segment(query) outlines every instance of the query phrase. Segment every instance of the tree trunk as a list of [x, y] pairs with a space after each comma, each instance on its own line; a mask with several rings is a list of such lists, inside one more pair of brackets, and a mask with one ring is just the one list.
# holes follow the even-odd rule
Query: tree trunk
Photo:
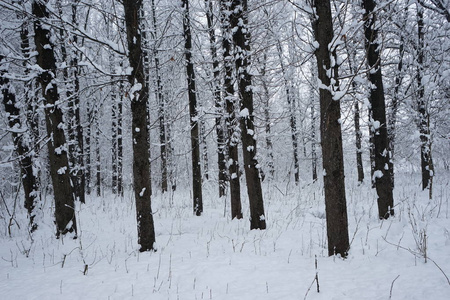
[[[153, 46], [153, 55], [155, 66], [155, 73], [156, 89], [155, 91], [158, 102], [158, 110], [159, 132], [160, 147], [161, 165], [161, 189], [162, 193], [167, 192], [168, 188], [168, 180], [167, 161], [168, 157], [166, 133], [165, 106], [165, 102], [161, 77], [160, 70], [160, 65], [157, 47], [159, 46], [155, 44]], [[157, 37], [156, 8], [154, 0], [151, 0], [151, 7], [153, 31], [153, 39], [156, 41]]]
[[47, 133], [49, 138], [48, 143], [48, 149], [50, 165], [50, 170], [53, 186], [55, 202], [55, 213], [57, 232], [57, 237], [68, 232], [77, 232], [74, 204], [74, 191], [70, 182], [70, 174], [69, 163], [67, 153], [67, 145], [63, 127], [63, 114], [61, 108], [56, 104], [60, 101], [57, 86], [54, 81], [56, 73], [56, 61], [52, 44], [50, 40], [51, 36], [48, 26], [41, 23], [41, 19], [50, 17], [46, 5], [48, 1], [40, 1], [36, 0], [32, 2], [32, 13], [36, 18], [34, 22], [34, 28], [35, 34], [34, 38], [37, 52], [37, 63], [42, 70], [38, 78], [39, 82], [41, 83], [42, 93], [45, 100], [45, 109]]
[[212, 82], [215, 111], [216, 115], [215, 120], [215, 124], [217, 137], [218, 157], [218, 169], [219, 197], [225, 196], [226, 186], [226, 179], [227, 173], [225, 157], [225, 149], [226, 147], [224, 125], [224, 105], [220, 91], [220, 78], [219, 61], [217, 56], [215, 31], [213, 25], [214, 21], [213, 16], [214, 16], [213, 11], [212, 0], [205, 0], [206, 8], [206, 13], [210, 46], [210, 51], [212, 60], [213, 76]]
[[185, 50], [186, 68], [189, 104], [191, 136], [191, 154], [193, 174], [193, 207], [194, 213], [199, 217], [203, 211], [202, 192], [202, 182], [201, 167], [199, 137], [199, 130], [197, 106], [197, 101], [195, 77], [194, 66], [192, 60], [192, 41], [190, 25], [189, 6], [189, 0], [181, 0], [184, 11], [183, 22], [183, 34], [185, 42]]
[[17, 154], [19, 161], [22, 184], [24, 189], [25, 199], [24, 206], [27, 210], [29, 219], [29, 227], [31, 232], [37, 229], [37, 225], [34, 220], [35, 216], [35, 209], [39, 194], [38, 187], [38, 182], [36, 177], [33, 172], [32, 150], [26, 142], [24, 135], [26, 131], [20, 119], [20, 106], [16, 99], [14, 88], [11, 84], [7, 76], [5, 76], [8, 70], [8, 64], [4, 61], [5, 59], [4, 53], [0, 53], [0, 87], [3, 98], [3, 102], [7, 116], [8, 123], [8, 127], [7, 131], [11, 132], [14, 146], [14, 150]]
[[429, 189], [430, 200], [432, 198], [432, 194], [433, 164], [431, 150], [430, 122], [427, 104], [425, 98], [425, 87], [422, 81], [423, 75], [425, 54], [424, 53], [425, 46], [424, 39], [424, 29], [423, 8], [417, 5], [418, 42], [417, 51], [418, 49], [417, 58], [417, 74], [416, 78], [418, 87], [417, 97], [419, 118], [419, 128], [421, 147], [421, 160], [422, 182], [422, 190]]
[[240, 178], [239, 163], [238, 148], [240, 137], [239, 119], [236, 115], [237, 105], [237, 100], [235, 97], [233, 69], [233, 64], [230, 21], [228, 12], [231, 8], [229, 2], [221, 1], [220, 5], [222, 26], [223, 36], [222, 43], [225, 73], [224, 76], [224, 96], [227, 114], [225, 120], [227, 136], [227, 160], [230, 189], [231, 217], [233, 218], [242, 219], [242, 209], [240, 189]]
[[[344, 168], [342, 144], [342, 137], [340, 119], [340, 102], [333, 99], [333, 92], [337, 86], [338, 70], [338, 66], [331, 63], [331, 56], [336, 62], [336, 49], [332, 46], [333, 36], [333, 31], [330, 1], [315, 0], [313, 5], [316, 13], [312, 21], [312, 25], [316, 41], [319, 45], [315, 52], [317, 61], [318, 77], [321, 84], [319, 88], [320, 98], [321, 136], [324, 176], [325, 203], [328, 243], [328, 255], [340, 254], [343, 258], [347, 256], [349, 247], [348, 227], [344, 175]], [[332, 78], [336, 83], [336, 87], [333, 87]]]
[[312, 176], [313, 182], [317, 181], [318, 177], [317, 170], [317, 163], [318, 161], [316, 147], [317, 143], [316, 134], [316, 108], [315, 104], [316, 100], [315, 92], [317, 88], [316, 84], [317, 72], [314, 68], [313, 64], [311, 62], [311, 73], [312, 77], [309, 94], [310, 99], [311, 115], [311, 148], [312, 170]]
[[[358, 99], [355, 96], [354, 113], [355, 140], [356, 151], [356, 155], [357, 173], [358, 178], [357, 179], [358, 183], [362, 183], [364, 179], [364, 174], [362, 158], [362, 133], [360, 127], [360, 111]], [[350, 50], [349, 51], [348, 44], [346, 44], [347, 53], [349, 57], [348, 59], [350, 71], [354, 74], [356, 74], [357, 70], [354, 66], [356, 53], [356, 49]], [[354, 79], [352, 82], [352, 92], [356, 94], [358, 90], [357, 83]]]
[[[392, 189], [395, 186], [394, 167], [395, 143], [396, 137], [396, 129], [397, 115], [399, 104], [399, 94], [400, 88], [402, 84], [403, 78], [402, 70], [403, 70], [404, 44], [404, 38], [402, 33], [400, 39], [399, 51], [397, 67], [397, 73], [395, 77], [395, 82], [394, 93], [392, 99], [392, 104], [388, 120], [389, 151], [390, 152], [390, 156], [389, 171], [391, 175], [392, 185]], [[406, 17], [405, 15], [403, 27], [406, 28]], [[405, 14], [407, 14], [408, 9], [405, 7]]]
[[267, 67], [267, 49], [264, 53], [263, 59], [262, 68], [260, 72], [261, 75], [264, 98], [263, 106], [264, 114], [265, 133], [266, 147], [268, 160], [268, 164], [270, 179], [273, 179], [275, 174], [274, 162], [273, 149], [273, 145], [271, 137], [271, 126], [269, 106], [270, 100], [270, 96], [269, 89], [267, 83], [266, 71]]
[[[77, 53], [70, 47], [65, 46], [77, 43], [77, 36], [68, 37], [63, 27], [60, 28], [61, 44], [61, 48], [62, 60], [69, 66], [63, 69], [63, 74], [68, 102], [67, 118], [68, 136], [68, 153], [70, 168], [70, 176], [75, 194], [75, 198], [85, 204], [85, 179], [84, 172], [83, 149], [83, 136], [80, 113], [79, 87], [78, 68], [78, 62]], [[77, 8], [76, 3], [72, 3], [72, 24], [77, 25]], [[61, 3], [57, 2], [59, 13], [61, 17], [63, 14]]]
[[283, 56], [281, 44], [279, 40], [277, 42], [277, 49], [280, 62], [280, 66], [282, 72], [286, 96], [288, 107], [290, 121], [291, 135], [292, 144], [293, 148], [294, 170], [294, 176], [295, 184], [299, 184], [299, 170], [298, 147], [298, 140], [297, 123], [295, 113], [295, 102], [294, 102], [292, 89], [287, 77], [287, 72], [283, 60]]
[[85, 172], [86, 188], [86, 194], [89, 195], [91, 194], [91, 150], [92, 132], [93, 116], [92, 111], [89, 104], [88, 106], [87, 104], [87, 112], [88, 124], [86, 128], [85, 137], [85, 142], [86, 164]]
[[123, 114], [124, 89], [123, 82], [119, 82], [119, 92], [120, 96], [119, 100], [117, 104], [117, 191], [119, 196], [123, 197], [124, 193], [123, 180], [123, 138], [122, 134]]
[[100, 144], [100, 117], [97, 107], [94, 112], [95, 116], [95, 127], [96, 125], [95, 134], [95, 143], [96, 147], [95, 152], [96, 177], [96, 185], [95, 183], [97, 197], [101, 197], [101, 165]]
[[393, 203], [393, 196], [391, 175], [389, 171], [389, 165], [390, 161], [386, 117], [385, 100], [382, 77], [380, 59], [380, 46], [378, 43], [378, 31], [375, 22], [376, 22], [375, 3], [373, 0], [363, 0], [363, 6], [365, 10], [364, 16], [367, 59], [371, 69], [368, 76], [371, 86], [369, 99], [371, 107], [371, 114], [370, 118], [371, 126], [371, 131], [373, 135], [373, 146], [375, 167], [373, 177], [375, 184], [378, 197], [378, 210], [380, 219], [385, 219], [394, 214]]
[[149, 129], [147, 126], [147, 106], [149, 94], [148, 84], [144, 70], [144, 56], [142, 44], [140, 12], [143, 8], [142, 0], [124, 0], [123, 3], [125, 15], [129, 62], [132, 72], [128, 79], [132, 87], [131, 100], [132, 128], [133, 154], [133, 179], [136, 207], [137, 220], [138, 240], [141, 252], [154, 250], [155, 236], [153, 217], [151, 206], [151, 191], [149, 139]]
[[265, 229], [266, 227], [263, 198], [257, 158], [257, 146], [255, 138], [255, 131], [253, 109], [252, 77], [250, 73], [250, 33], [248, 29], [248, 9], [247, 0], [233, 0], [232, 5], [230, 23], [233, 32], [234, 54], [235, 67], [237, 72], [238, 89], [241, 102], [240, 122], [242, 133], [241, 137], [243, 149], [244, 168], [245, 172], [250, 208], [250, 229]]

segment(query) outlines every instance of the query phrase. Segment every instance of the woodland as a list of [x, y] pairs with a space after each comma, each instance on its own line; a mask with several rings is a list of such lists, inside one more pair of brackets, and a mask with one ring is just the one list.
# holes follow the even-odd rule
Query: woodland
[[450, 299], [450, 0], [91, 0], [0, 0], [0, 298], [15, 299]]

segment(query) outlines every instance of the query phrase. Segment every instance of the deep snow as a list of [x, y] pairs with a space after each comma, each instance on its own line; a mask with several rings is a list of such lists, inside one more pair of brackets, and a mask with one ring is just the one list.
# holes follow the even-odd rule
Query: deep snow
[[[229, 204], [216, 196], [217, 187], [209, 182], [204, 187], [204, 214], [200, 217], [193, 216], [189, 188], [170, 194], [152, 196], [158, 251], [151, 253], [138, 253], [134, 203], [130, 193], [121, 199], [109, 194], [101, 198], [87, 197], [87, 204], [77, 207], [79, 237], [76, 241], [69, 238], [55, 240], [51, 206], [48, 198], [41, 219], [42, 224], [31, 240], [26, 230], [26, 219], [24, 209], [18, 209], [16, 219], [21, 227], [13, 224], [11, 239], [7, 232], [9, 218], [0, 220], [0, 299], [262, 299], [434, 299], [450, 299], [450, 255], [449, 176], [436, 177], [433, 201], [428, 201], [426, 192], [421, 192], [418, 175], [397, 175], [395, 194], [396, 216], [386, 221], [378, 221], [375, 193], [367, 183], [359, 186], [347, 179], [347, 197], [351, 250], [348, 258], [327, 257], [323, 188], [317, 183], [285, 188], [286, 184], [264, 183], [264, 197], [268, 230], [249, 230], [248, 205], [244, 189], [244, 219], [230, 221]], [[417, 246], [426, 233], [427, 262]], [[321, 293], [317, 293], [314, 280], [317, 271]], [[319, 267], [315, 270], [315, 258]]]

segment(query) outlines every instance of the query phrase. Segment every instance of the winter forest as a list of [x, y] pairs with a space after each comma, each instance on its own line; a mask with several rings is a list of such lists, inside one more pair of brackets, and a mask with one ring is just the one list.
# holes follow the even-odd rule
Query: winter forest
[[0, 299], [423, 299], [450, 299], [450, 0], [0, 0]]

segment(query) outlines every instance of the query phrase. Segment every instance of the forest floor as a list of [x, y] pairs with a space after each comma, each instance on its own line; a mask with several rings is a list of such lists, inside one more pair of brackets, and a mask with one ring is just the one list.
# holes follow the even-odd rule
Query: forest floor
[[413, 175], [397, 175], [395, 192], [395, 217], [382, 221], [378, 220], [375, 192], [368, 183], [358, 186], [347, 179], [347, 194], [350, 246], [349, 258], [328, 257], [323, 192], [319, 183], [301, 185], [264, 183], [264, 198], [268, 230], [249, 230], [247, 196], [243, 191], [244, 220], [230, 220], [229, 205], [224, 198], [217, 198], [217, 186], [209, 183], [204, 186], [204, 214], [200, 217], [193, 216], [189, 188], [169, 194], [152, 196], [158, 252], [138, 253], [134, 200], [129, 193], [122, 199], [109, 194], [102, 197], [88, 197], [85, 205], [77, 206], [79, 237], [75, 240], [68, 237], [58, 240], [54, 236], [53, 213], [50, 196], [45, 204], [41, 219], [41, 226], [31, 239], [26, 230], [26, 216], [21, 208], [16, 209], [15, 222], [10, 226], [11, 237], [8, 232], [9, 216], [0, 220], [0, 299], [7, 299], [180, 299], [259, 299], [405, 299], [450, 299], [450, 175], [443, 177], [435, 177], [433, 201], [428, 201], [428, 194], [420, 189], [420, 177]]

